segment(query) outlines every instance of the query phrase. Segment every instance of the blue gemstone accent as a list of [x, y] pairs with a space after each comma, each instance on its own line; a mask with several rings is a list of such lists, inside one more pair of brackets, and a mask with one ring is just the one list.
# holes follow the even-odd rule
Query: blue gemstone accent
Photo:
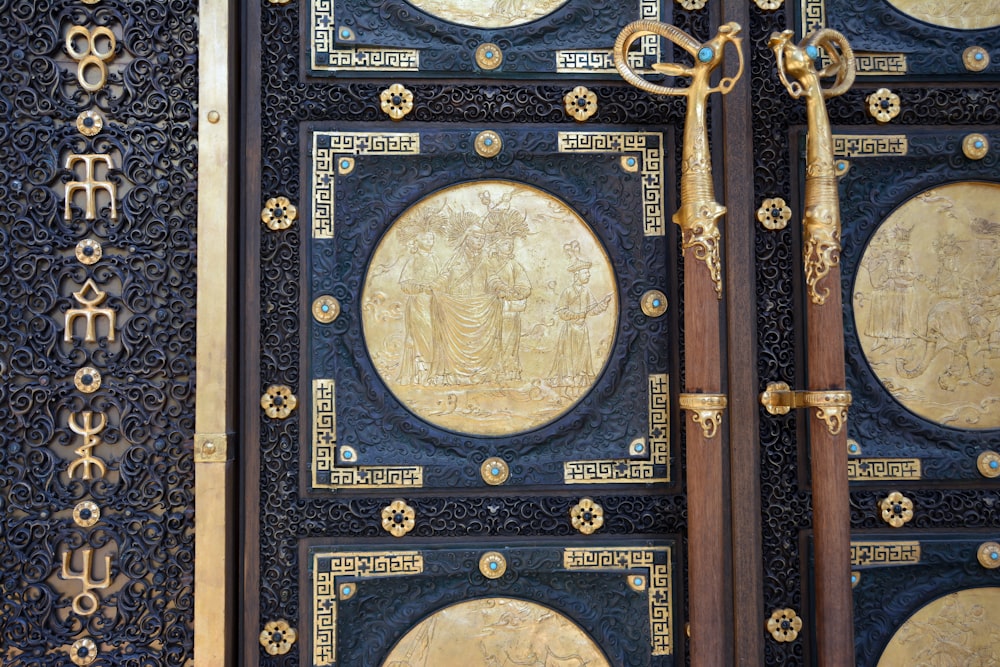
[[634, 581], [634, 585], [637, 586], [641, 586], [642, 584], [642, 579], [640, 578], [635, 578]]
[[322, 313], [323, 312], [328, 312], [330, 308], [329, 307], [329, 306], [325, 304], [321, 306]]
[[495, 467], [491, 469], [491, 474], [496, 476], [500, 474], [500, 470], [496, 467]]
[[352, 590], [350, 586], [345, 586], [342, 591], [344, 595], [350, 595], [350, 594]]
[[997, 553], [997, 552], [993, 552], [990, 554], [990, 558], [993, 560], [995, 560], [1000, 559], [1000, 554]]
[[978, 53], [975, 53], [974, 58], [975, 60], [980, 61], [984, 59], [984, 54], [980, 52], [976, 52]]
[[636, 452], [640, 452], [644, 451], [644, 446], [640, 444], [639, 444], [635, 446], [635, 450]]
[[495, 562], [490, 562], [489, 564], [489, 568], [492, 570], [496, 570], [498, 568], [498, 564]]
[[492, 59], [494, 56], [494, 52], [492, 51], [487, 51], [485, 54], [486, 58], [488, 59]]
[[858, 446], [854, 444], [849, 445], [849, 449], [852, 453], [856, 453], [858, 450]]
[[637, 163], [636, 162], [635, 158], [631, 158], [631, 157], [627, 159], [627, 163], [629, 166], [633, 166]]
[[341, 163], [341, 167], [345, 169], [349, 167], [350, 166], [350, 162], [347, 160], [343, 160]]
[[858, 580], [858, 579], [857, 575], [852, 574], [851, 577], [851, 581], [852, 583], [856, 583]]
[[653, 306], [657, 308], [659, 307], [661, 303], [659, 299], [654, 299], [652, 303]]
[[993, 460], [994, 461], [990, 461], [989, 466], [991, 469], [995, 469], [1000, 468], [1000, 462]]
[[345, 451], [343, 454], [343, 458], [347, 459], [351, 459], [352, 457], [352, 453], [349, 451]]
[[976, 140], [974, 143], [975, 148], [979, 149], [983, 148], [984, 144], [982, 140]]
[[705, 46], [701, 48], [698, 53], [698, 59], [702, 62], [706, 63], [711, 61], [714, 56], [714, 50], [710, 47]]
[[817, 47], [813, 45], [808, 45], [806, 48], [806, 52], [809, 57], [816, 59], [819, 55], [819, 51]]
[[491, 138], [487, 138], [483, 141], [486, 146], [490, 146], [493, 144], [493, 140]]
[[846, 164], [843, 162], [838, 162], [837, 167], [839, 170], [843, 170], [846, 168]]

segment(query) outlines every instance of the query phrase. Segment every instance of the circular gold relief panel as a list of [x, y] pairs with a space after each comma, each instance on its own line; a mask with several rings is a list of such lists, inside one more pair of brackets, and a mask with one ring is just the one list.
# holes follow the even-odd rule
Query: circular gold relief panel
[[568, 0], [407, 0], [415, 7], [438, 18], [462, 25], [487, 28], [502, 28], [520, 25], [539, 19], [550, 14], [565, 4]]
[[920, 416], [951, 428], [988, 429], [1000, 427], [1000, 260], [1000, 185], [963, 181], [929, 190], [904, 203], [881, 224], [864, 252], [856, 278], [853, 299], [854, 314], [861, 346], [879, 380], [898, 401]]
[[905, 665], [995, 665], [997, 648], [1000, 644], [1000, 587], [967, 589], [938, 598], [917, 611], [896, 631], [879, 660], [878, 667], [895, 667]]
[[366, 345], [377, 372], [396, 397], [418, 416], [440, 427], [472, 435], [500, 436], [523, 432], [550, 422], [567, 412], [593, 384], [608, 359], [614, 339], [619, 305], [611, 261], [588, 225], [562, 201], [535, 188], [511, 181], [483, 180], [448, 187], [416, 203], [393, 223], [375, 250], [365, 280], [362, 297], [362, 320]]
[[400, 640], [383, 663], [382, 667], [490, 667], [497, 665], [585, 665], [591, 667], [609, 667], [609, 663], [594, 641], [574, 622], [552, 609], [524, 600], [499, 597], [480, 599], [459, 603], [440, 610], [415, 626]]
[[978, 0], [974, 2], [950, 2], [939, 0], [888, 0], [889, 4], [901, 12], [921, 21], [937, 26], [960, 29], [981, 29], [1000, 25], [1000, 0]]

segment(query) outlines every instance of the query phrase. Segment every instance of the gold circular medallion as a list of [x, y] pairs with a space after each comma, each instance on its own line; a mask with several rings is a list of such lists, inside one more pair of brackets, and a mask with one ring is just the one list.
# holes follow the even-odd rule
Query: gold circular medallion
[[502, 139], [496, 132], [488, 130], [479, 133], [475, 140], [475, 150], [481, 157], [492, 158], [499, 154], [502, 149]]
[[86, 239], [79, 242], [75, 249], [76, 258], [82, 263], [86, 265], [91, 265], [99, 261], [102, 256], [102, 247], [100, 243], [91, 239]]
[[787, 608], [775, 610], [767, 621], [766, 626], [768, 631], [774, 640], [780, 643], [785, 643], [794, 641], [797, 637], [803, 626], [803, 622], [793, 609]]
[[93, 501], [82, 501], [75, 506], [73, 512], [74, 521], [81, 527], [89, 527], [95, 525], [99, 520], [101, 515], [99, 507]]
[[993, 451], [984, 451], [979, 456], [977, 460], [977, 467], [979, 471], [984, 477], [991, 478], [995, 478], [1000, 477], [1000, 454]]
[[99, 133], [103, 127], [103, 119], [101, 115], [91, 110], [87, 110], [79, 114], [76, 121], [77, 129], [86, 136], [93, 136]]
[[977, 133], [973, 133], [966, 136], [963, 140], [962, 149], [966, 157], [973, 160], [979, 160], [985, 157], [989, 151], [989, 144], [988, 140], [984, 135]]
[[641, 309], [646, 316], [653, 318], [657, 318], [663, 315], [667, 309], [667, 299], [663, 292], [659, 290], [649, 290], [642, 296], [641, 303]]
[[486, 577], [490, 579], [498, 579], [506, 572], [507, 564], [505, 557], [498, 552], [486, 552], [479, 560], [479, 568], [481, 573]]
[[328, 295], [323, 295], [314, 300], [312, 307], [312, 312], [313, 316], [318, 322], [326, 324], [330, 323], [337, 319], [341, 311], [340, 303], [335, 297]]
[[967, 70], [973, 72], [979, 72], [987, 68], [990, 63], [990, 57], [988, 52], [983, 48], [979, 46], [971, 46], [964, 50], [963, 55], [963, 62]]
[[495, 43], [483, 43], [476, 49], [475, 58], [477, 65], [484, 70], [495, 70], [503, 63], [503, 55], [501, 49]]
[[297, 639], [297, 631], [285, 620], [267, 622], [259, 636], [259, 641], [269, 655], [283, 655], [288, 653]]
[[287, 197], [280, 196], [268, 199], [264, 207], [261, 212], [261, 220], [271, 231], [278, 231], [288, 229], [297, 218], [297, 208], [290, 201]]
[[85, 367], [78, 370], [74, 377], [74, 382], [77, 389], [85, 393], [92, 393], [96, 391], [100, 388], [102, 380], [100, 372], [96, 369], [92, 367]]
[[285, 385], [270, 385], [260, 399], [260, 403], [265, 412], [268, 417], [278, 419], [286, 419], [297, 406], [297, 398], [292, 392], [291, 388]]
[[994, 542], [986, 542], [981, 545], [977, 551], [977, 557], [980, 563], [984, 568], [991, 569], [995, 569], [1000, 568], [1000, 543]]
[[72, 644], [69, 650], [70, 659], [76, 666], [85, 667], [93, 663], [96, 659], [99, 653], [95, 642], [89, 638], [84, 638], [78, 640]]
[[500, 485], [507, 481], [510, 472], [507, 463], [501, 459], [496, 457], [491, 457], [485, 461], [481, 466], [481, 475], [484, 481], [490, 485]]
[[415, 524], [415, 510], [403, 500], [396, 500], [382, 510], [381, 515], [382, 527], [388, 532], [395, 537], [402, 537], [411, 531]]

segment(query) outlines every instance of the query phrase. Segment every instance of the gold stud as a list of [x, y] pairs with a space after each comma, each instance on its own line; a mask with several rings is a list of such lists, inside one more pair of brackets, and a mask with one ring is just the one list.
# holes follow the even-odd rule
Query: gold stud
[[400, 84], [396, 83], [381, 92], [380, 97], [382, 111], [388, 114], [391, 119], [395, 121], [401, 120], [405, 116], [413, 109], [413, 96], [412, 92]]
[[76, 126], [79, 132], [87, 136], [93, 136], [99, 133], [103, 127], [103, 119], [101, 115], [90, 109], [79, 114], [76, 121]]
[[913, 504], [911, 500], [898, 492], [891, 492], [888, 496], [880, 501], [879, 505], [882, 519], [891, 526], [898, 529], [913, 518]]
[[886, 123], [895, 118], [900, 112], [900, 97], [886, 88], [880, 88], [866, 98], [870, 115], [874, 117], [879, 123]]
[[604, 522], [603, 515], [603, 508], [598, 504], [589, 498], [584, 498], [570, 510], [571, 522], [573, 527], [583, 534], [590, 535], [603, 526]]
[[290, 200], [283, 196], [268, 199], [260, 215], [262, 221], [271, 231], [278, 231], [288, 229], [297, 218], [297, 208], [291, 204]]
[[297, 399], [292, 392], [291, 388], [285, 385], [270, 385], [260, 399], [260, 403], [265, 412], [268, 417], [279, 419], [286, 419], [297, 406]]
[[84, 667], [93, 663], [96, 659], [98, 655], [98, 650], [94, 641], [89, 638], [83, 638], [73, 643], [69, 650], [70, 659], [77, 666]]
[[93, 501], [82, 501], [75, 506], [73, 512], [74, 521], [81, 527], [89, 527], [94, 525], [100, 520], [100, 509]]
[[797, 637], [799, 632], [802, 628], [803, 624], [802, 620], [792, 608], [776, 609], [766, 623], [767, 630], [771, 635], [774, 640], [780, 643], [793, 642]]
[[490, 457], [481, 466], [480, 472], [483, 479], [488, 485], [500, 485], [507, 481], [510, 473], [509, 466], [504, 460], [497, 457]]
[[989, 141], [984, 135], [977, 133], [973, 133], [966, 136], [963, 140], [962, 148], [965, 156], [972, 160], [979, 160], [985, 157], [989, 151]]
[[326, 324], [330, 323], [337, 319], [341, 311], [340, 303], [335, 297], [328, 295], [323, 295], [314, 300], [312, 307], [312, 312], [313, 316], [318, 322]]
[[988, 52], [983, 48], [979, 46], [970, 46], [963, 51], [963, 63], [968, 71], [973, 72], [978, 72], [982, 71], [988, 67], [990, 63], [990, 57]]
[[297, 631], [289, 625], [288, 621], [282, 620], [267, 622], [259, 636], [259, 641], [269, 655], [283, 655], [288, 653], [297, 639]]
[[483, 43], [475, 50], [475, 60], [478, 66], [485, 70], [494, 70], [502, 64], [503, 60], [503, 54], [499, 46], [493, 43]]
[[765, 199], [756, 213], [757, 220], [767, 229], [772, 231], [784, 229], [791, 218], [792, 213], [790, 209], [783, 198], [777, 197]]
[[503, 555], [494, 551], [485, 553], [479, 560], [479, 568], [481, 573], [489, 579], [498, 579], [506, 572], [507, 566], [507, 562]]
[[657, 318], [663, 315], [667, 309], [667, 301], [666, 297], [662, 291], [653, 289], [644, 293], [641, 299], [640, 305], [643, 312], [647, 317]]
[[102, 379], [100, 372], [96, 369], [92, 367], [85, 367], [78, 370], [74, 377], [74, 384], [79, 391], [86, 393], [92, 393], [96, 391], [101, 387]]
[[86, 265], [91, 265], [99, 261], [102, 256], [102, 247], [100, 243], [91, 239], [86, 239], [79, 242], [75, 249], [76, 258], [82, 263]]
[[995, 569], [1000, 568], [1000, 543], [990, 541], [982, 544], [977, 551], [977, 557], [979, 562], [984, 568], [991, 569]]
[[496, 132], [488, 130], [479, 133], [476, 138], [474, 144], [476, 152], [481, 156], [487, 158], [492, 158], [499, 154], [502, 149], [502, 139]]
[[578, 86], [564, 96], [564, 104], [567, 114], [577, 121], [582, 122], [588, 119], [594, 115], [598, 108], [597, 99], [597, 95], [584, 86]]
[[395, 500], [381, 511], [382, 527], [388, 532], [395, 537], [402, 537], [411, 531], [415, 524], [415, 510], [403, 500]]

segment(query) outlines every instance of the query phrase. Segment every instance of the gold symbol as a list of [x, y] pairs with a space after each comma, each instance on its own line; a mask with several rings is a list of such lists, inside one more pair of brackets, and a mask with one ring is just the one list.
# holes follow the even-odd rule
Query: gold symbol
[[67, 470], [69, 477], [73, 478], [76, 468], [83, 465], [83, 480], [89, 480], [93, 478], [91, 468], [96, 467], [99, 471], [98, 479], [106, 473], [106, 467], [101, 459], [92, 455], [92, 449], [101, 443], [101, 438], [97, 435], [105, 428], [107, 421], [106, 417], [103, 413], [99, 413], [100, 420], [98, 425], [93, 426], [93, 412], [85, 411], [81, 413], [83, 420], [82, 426], [77, 420], [77, 413], [71, 413], [68, 422], [69, 428], [75, 433], [84, 437], [84, 444], [74, 451], [80, 458], [70, 463]]
[[590, 535], [603, 526], [604, 522], [603, 515], [603, 508], [598, 504], [589, 498], [584, 498], [570, 510], [571, 520], [572, 526], [584, 535]]
[[297, 639], [297, 631], [289, 625], [287, 621], [283, 620], [267, 622], [259, 636], [259, 641], [269, 655], [283, 655], [288, 653]]
[[977, 459], [977, 467], [981, 475], [988, 478], [995, 478], [1000, 477], [1000, 455], [996, 452], [987, 450], [981, 453]]
[[395, 500], [381, 511], [382, 526], [385, 530], [395, 537], [402, 537], [411, 531], [415, 524], [415, 510], [403, 500]]
[[496, 457], [492, 457], [485, 460], [481, 467], [481, 475], [484, 481], [490, 485], [502, 485], [509, 477], [509, 467], [506, 462]]
[[77, 129], [86, 136], [93, 136], [99, 133], [103, 127], [103, 119], [101, 115], [91, 110], [87, 110], [78, 115], [76, 123]]
[[798, 617], [794, 610], [789, 608], [775, 610], [767, 622], [767, 630], [777, 642], [782, 643], [790, 642], [795, 640], [803, 625], [802, 619]]
[[505, 557], [498, 552], [486, 552], [480, 559], [479, 564], [480, 572], [489, 579], [498, 579], [506, 572], [507, 564]]
[[962, 149], [966, 157], [973, 160], [979, 160], [985, 157], [989, 151], [989, 141], [984, 135], [977, 133], [973, 133], [966, 136], [963, 140]]
[[74, 521], [81, 527], [89, 527], [94, 525], [100, 520], [100, 509], [93, 501], [82, 501], [75, 506], [73, 512]]
[[648, 290], [643, 296], [640, 303], [643, 313], [649, 317], [654, 318], [662, 316], [667, 311], [667, 299], [663, 292], [659, 290]]
[[764, 200], [761, 206], [757, 211], [756, 216], [763, 226], [765, 228], [772, 231], [784, 229], [791, 218], [791, 210], [787, 205], [783, 198], [777, 197]]
[[891, 526], [898, 529], [913, 518], [913, 505], [912, 501], [898, 492], [891, 492], [888, 496], [880, 501], [879, 505], [882, 519]]
[[338, 300], [330, 295], [323, 295], [314, 300], [312, 307], [312, 312], [313, 316], [318, 322], [326, 324], [330, 323], [337, 319], [341, 311], [341, 308]]
[[866, 98], [870, 115], [874, 117], [878, 123], [886, 123], [896, 117], [900, 112], [900, 97], [886, 88], [880, 88]]
[[[70, 659], [75, 664], [81, 667], [85, 667], [95, 661], [98, 655], [98, 650], [94, 641], [89, 638], [83, 638], [73, 643], [69, 650]], [[83, 0], [89, 4], [93, 4], [96, 0]]]
[[[96, 319], [103, 316], [108, 318], [109, 326], [108, 341], [114, 342], [115, 338], [115, 328], [116, 314], [114, 310], [109, 308], [96, 308], [99, 304], [103, 302], [107, 294], [99, 289], [93, 279], [88, 279], [84, 284], [81, 290], [73, 293], [74, 297], [84, 308], [68, 309], [65, 314], [64, 327], [64, 342], [71, 342], [73, 335], [73, 322], [78, 317], [84, 317], [86, 321], [86, 332], [84, 341], [90, 343], [96, 342]], [[93, 294], [89, 298], [87, 294]]]
[[267, 388], [266, 393], [262, 395], [260, 403], [267, 416], [272, 418], [283, 419], [288, 417], [297, 405], [297, 399], [292, 392], [290, 388], [284, 385], [272, 385]]
[[[96, 92], [105, 86], [107, 81], [107, 62], [113, 58], [116, 47], [116, 39], [114, 33], [107, 27], [99, 27], [92, 31], [82, 26], [72, 26], [67, 33], [65, 44], [68, 55], [78, 62], [77, 78], [81, 86], [89, 92]], [[88, 68], [97, 68], [99, 76], [96, 82], [90, 82], [86, 76]], [[77, 46], [77, 42], [82, 39], [86, 46], [86, 50], [80, 50]], [[100, 44], [106, 44], [106, 49], [102, 50]]]
[[78, 243], [75, 250], [76, 258], [82, 263], [86, 265], [91, 265], [99, 261], [102, 256], [102, 247], [99, 242], [89, 239], [85, 239]]
[[476, 50], [475, 55], [475, 59], [478, 66], [485, 70], [493, 70], [499, 67], [503, 61], [503, 55], [501, 50], [495, 43], [482, 43]]
[[94, 367], [85, 367], [78, 370], [74, 377], [74, 383], [77, 389], [85, 393], [92, 393], [100, 388], [102, 381], [101, 374]]
[[72, 608], [75, 613], [85, 616], [92, 614], [99, 608], [100, 602], [94, 591], [108, 588], [111, 583], [111, 555], [104, 555], [106, 575], [103, 580], [94, 579], [92, 573], [93, 548], [82, 550], [82, 569], [78, 572], [74, 572], [71, 567], [71, 558], [72, 554], [69, 550], [62, 553], [62, 568], [61, 577], [65, 580], [79, 580], [83, 587], [82, 592], [75, 596], [72, 603]]
[[297, 209], [286, 197], [281, 196], [267, 200], [261, 212], [261, 220], [270, 230], [275, 231], [286, 229], [292, 224], [297, 217]]
[[496, 132], [487, 130], [479, 133], [476, 138], [475, 143], [475, 150], [481, 157], [492, 158], [499, 154], [502, 149], [502, 139]]
[[981, 544], [977, 552], [978, 561], [984, 568], [991, 569], [1000, 568], [1000, 543], [994, 542], [988, 542]]
[[595, 114], [598, 108], [597, 99], [597, 95], [584, 86], [578, 86], [564, 96], [564, 103], [567, 114], [580, 122], [587, 120]]
[[390, 116], [392, 120], [396, 121], [400, 120], [412, 110], [413, 106], [413, 93], [402, 85], [397, 83], [382, 91], [380, 95], [381, 109]]
[[965, 49], [963, 53], [963, 62], [967, 70], [971, 72], [978, 72], [982, 71], [988, 67], [990, 63], [989, 53], [983, 48], [979, 46], [972, 46]]
[[64, 219], [68, 221], [72, 219], [71, 208], [73, 194], [78, 190], [83, 190], [86, 197], [85, 216], [88, 221], [96, 218], [96, 190], [105, 190], [110, 196], [110, 216], [112, 220], [117, 220], [116, 200], [116, 185], [108, 180], [97, 180], [95, 162], [103, 162], [109, 171], [114, 167], [111, 156], [104, 154], [72, 154], [67, 157], [65, 168], [72, 171], [75, 177], [75, 165], [79, 162], [83, 162], [85, 169], [84, 180], [75, 180], [65, 183], [65, 198]]

